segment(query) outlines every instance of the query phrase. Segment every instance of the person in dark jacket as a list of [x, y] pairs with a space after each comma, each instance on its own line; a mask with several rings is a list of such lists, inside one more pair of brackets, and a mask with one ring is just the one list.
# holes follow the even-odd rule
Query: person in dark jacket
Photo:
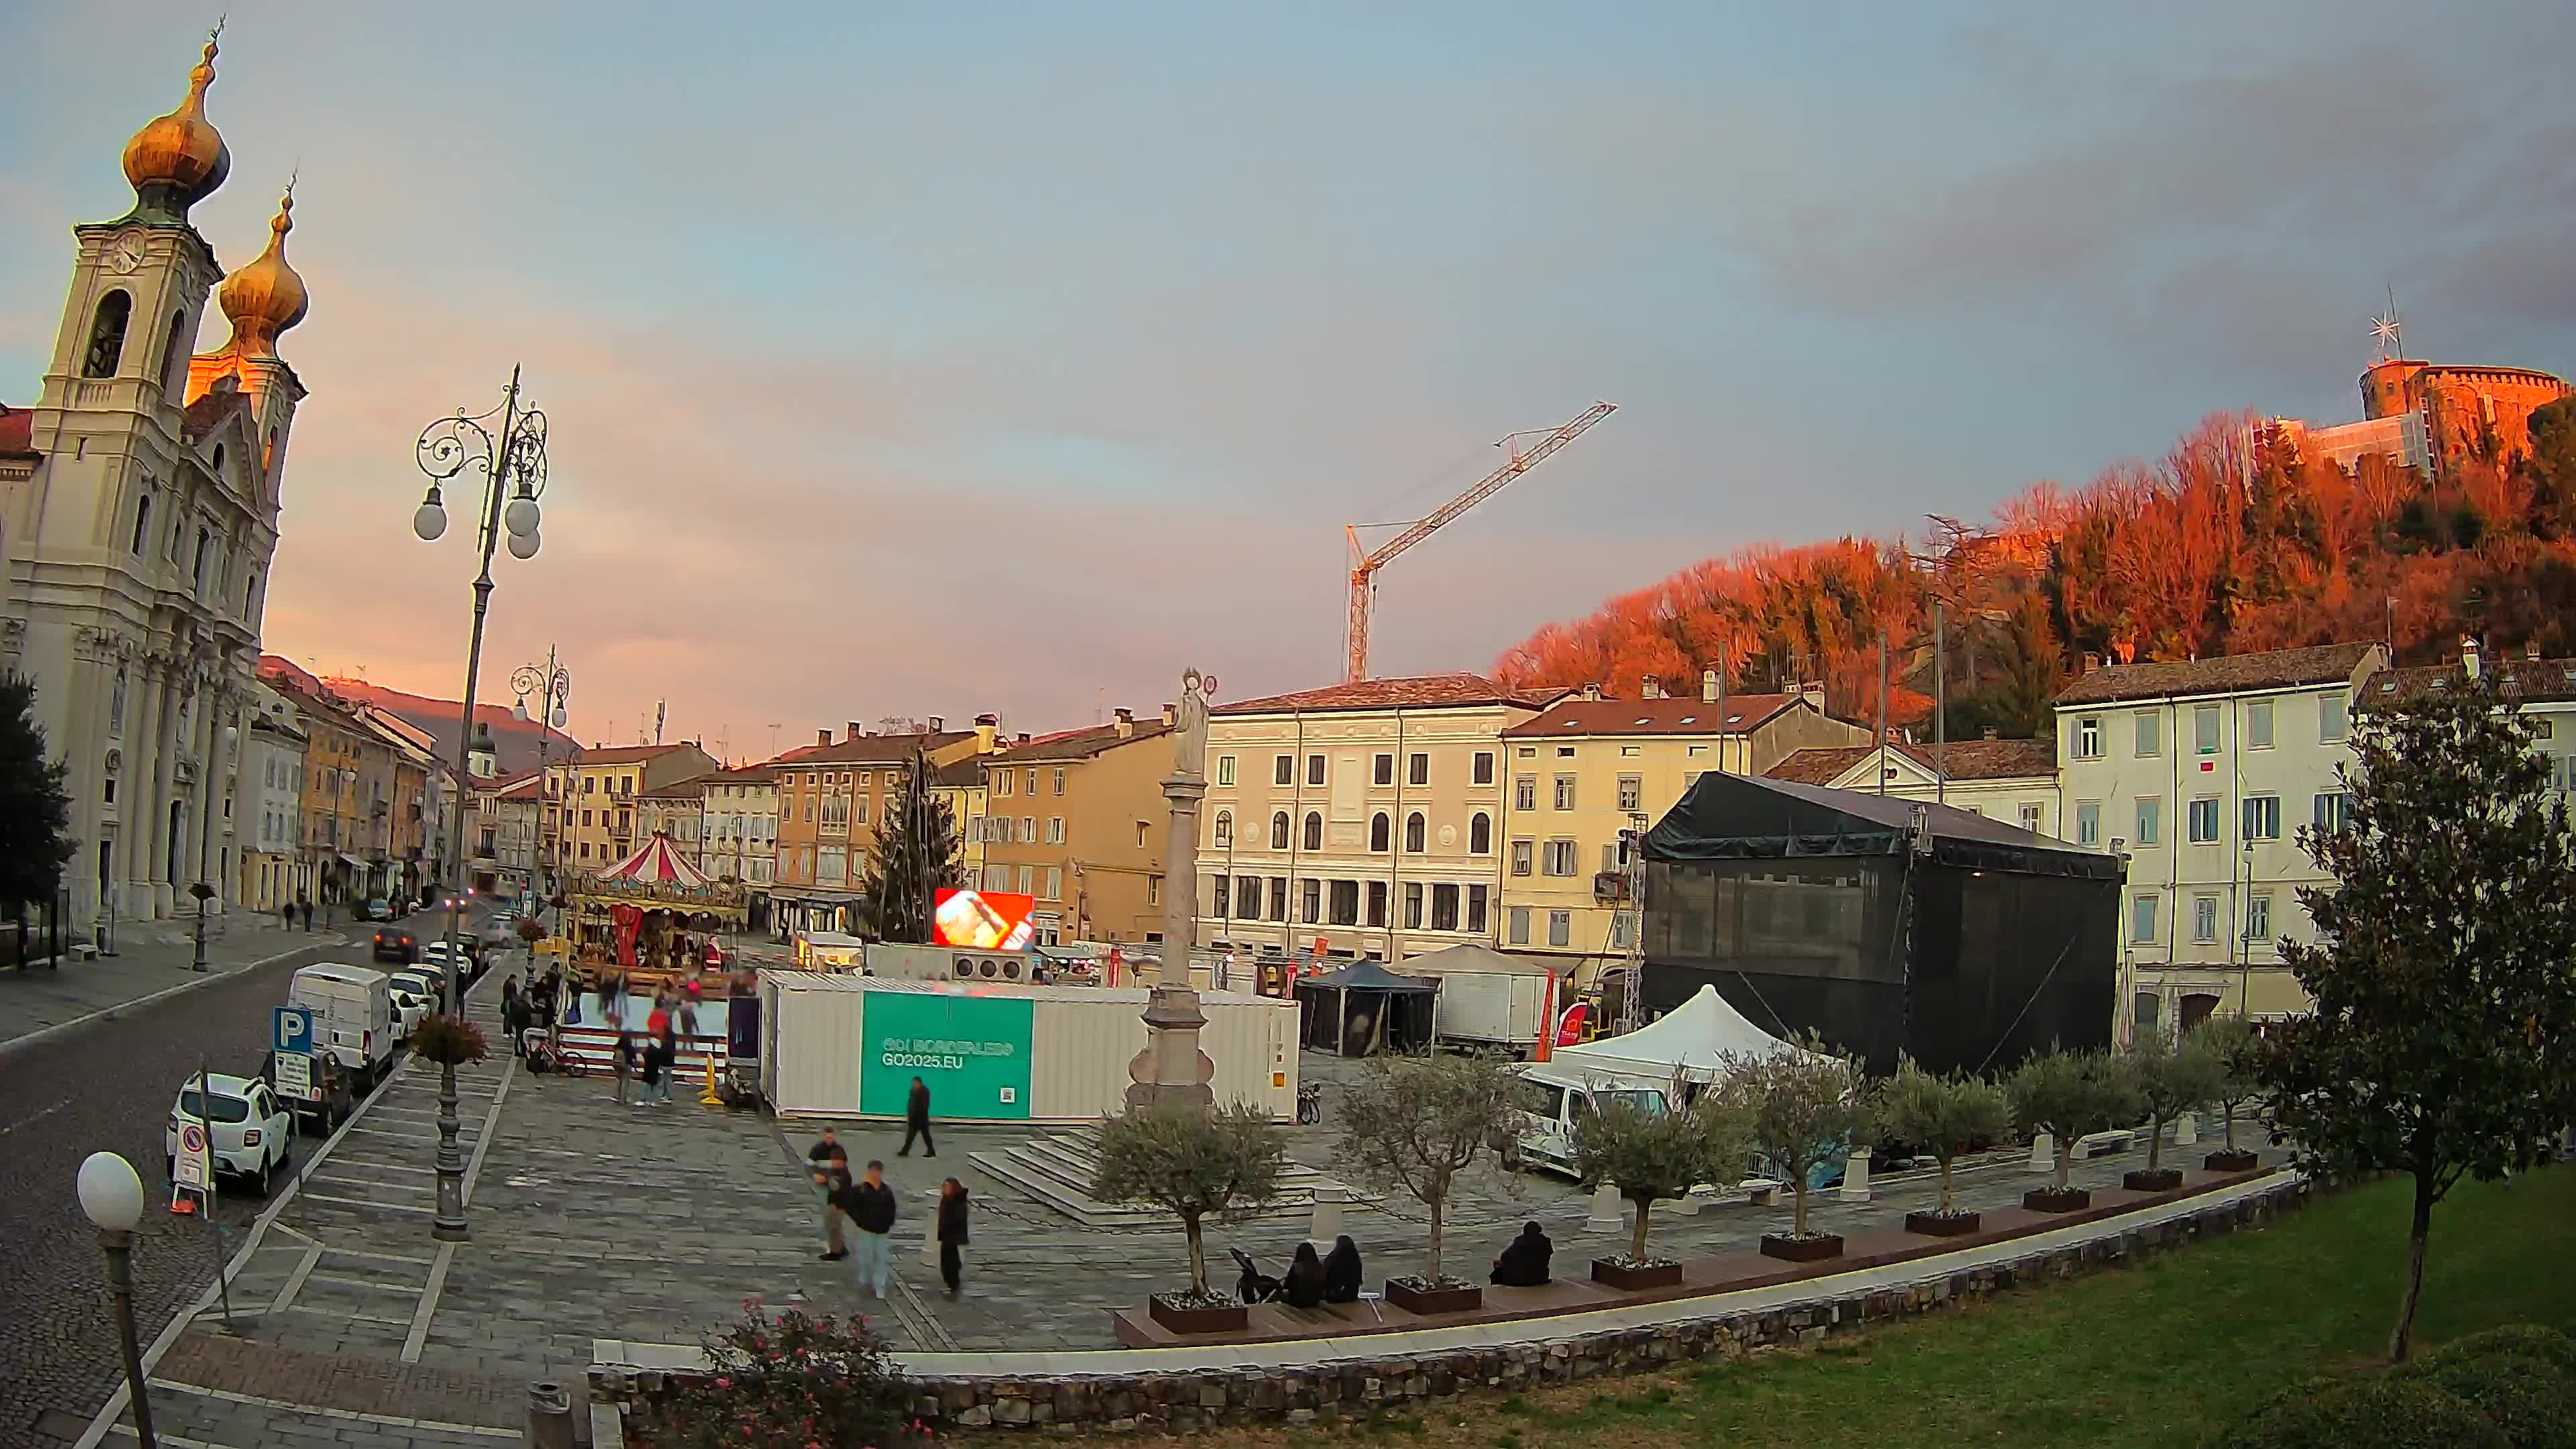
[[944, 1180], [937, 1213], [936, 1233], [939, 1244], [940, 1272], [948, 1295], [952, 1300], [959, 1295], [962, 1272], [961, 1250], [969, 1241], [968, 1215], [969, 1207], [967, 1192], [956, 1178], [951, 1177]]
[[1323, 1260], [1324, 1285], [1323, 1298], [1326, 1303], [1350, 1303], [1358, 1300], [1363, 1277], [1362, 1257], [1353, 1239], [1347, 1235], [1340, 1235], [1330, 1253]]
[[850, 1183], [846, 1151], [837, 1141], [835, 1129], [826, 1125], [808, 1154], [809, 1175], [817, 1190], [823, 1210], [827, 1249], [821, 1256], [824, 1261], [839, 1261], [847, 1257], [839, 1199]]
[[1523, 1230], [1493, 1262], [1490, 1282], [1495, 1285], [1534, 1287], [1549, 1282], [1552, 1244], [1537, 1221], [1526, 1222]]
[[912, 1081], [907, 1103], [906, 1136], [898, 1155], [907, 1157], [916, 1134], [926, 1147], [925, 1156], [936, 1157], [935, 1143], [931, 1130], [931, 1094], [924, 1080], [917, 1076]]
[[891, 1190], [883, 1180], [883, 1162], [872, 1160], [866, 1165], [864, 1177], [843, 1191], [840, 1201], [842, 1212], [859, 1231], [856, 1255], [861, 1285], [876, 1296], [883, 1298], [891, 1287], [892, 1262], [890, 1234], [897, 1215], [897, 1202]]
[[1293, 1308], [1315, 1308], [1324, 1301], [1326, 1286], [1325, 1270], [1311, 1242], [1300, 1242], [1283, 1283], [1283, 1298]]

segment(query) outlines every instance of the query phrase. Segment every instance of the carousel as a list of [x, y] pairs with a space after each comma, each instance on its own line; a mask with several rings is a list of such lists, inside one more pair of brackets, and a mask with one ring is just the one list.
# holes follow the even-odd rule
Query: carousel
[[664, 833], [656, 832], [629, 856], [584, 879], [569, 895], [566, 915], [581, 984], [595, 989], [604, 978], [624, 977], [632, 990], [722, 974], [726, 963], [714, 940], [718, 933], [745, 929], [748, 905], [739, 886], [715, 881], [684, 858]]

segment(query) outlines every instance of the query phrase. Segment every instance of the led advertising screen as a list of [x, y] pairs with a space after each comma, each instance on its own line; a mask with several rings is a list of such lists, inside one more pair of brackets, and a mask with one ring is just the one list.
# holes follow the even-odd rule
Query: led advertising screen
[[935, 895], [934, 924], [935, 945], [968, 949], [1013, 951], [1026, 949], [1034, 938], [1033, 913], [1036, 899], [1029, 894], [941, 888]]

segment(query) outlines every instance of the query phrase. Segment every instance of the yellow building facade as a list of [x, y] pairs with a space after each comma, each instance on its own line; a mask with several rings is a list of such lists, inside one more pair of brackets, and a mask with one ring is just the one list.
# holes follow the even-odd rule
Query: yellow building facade
[[986, 777], [981, 879], [984, 889], [1028, 894], [1036, 899], [1033, 919], [1039, 944], [1160, 942], [1170, 813], [1160, 783], [1173, 769], [1170, 716], [1139, 722], [1123, 708], [1106, 724], [1017, 740], [980, 760]]

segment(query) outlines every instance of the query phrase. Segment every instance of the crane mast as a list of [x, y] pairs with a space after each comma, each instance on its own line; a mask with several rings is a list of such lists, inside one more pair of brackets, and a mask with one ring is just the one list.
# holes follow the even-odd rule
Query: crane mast
[[1356, 526], [1346, 528], [1352, 560], [1348, 634], [1348, 662], [1345, 682], [1356, 683], [1367, 678], [1367, 659], [1375, 574], [1383, 566], [1582, 435], [1616, 409], [1616, 404], [1596, 402], [1592, 407], [1524, 449], [1518, 442], [1536, 431], [1511, 434], [1500, 443], [1511, 451], [1509, 461], [1428, 515], [1405, 526], [1402, 531], [1373, 550], [1362, 550]]

